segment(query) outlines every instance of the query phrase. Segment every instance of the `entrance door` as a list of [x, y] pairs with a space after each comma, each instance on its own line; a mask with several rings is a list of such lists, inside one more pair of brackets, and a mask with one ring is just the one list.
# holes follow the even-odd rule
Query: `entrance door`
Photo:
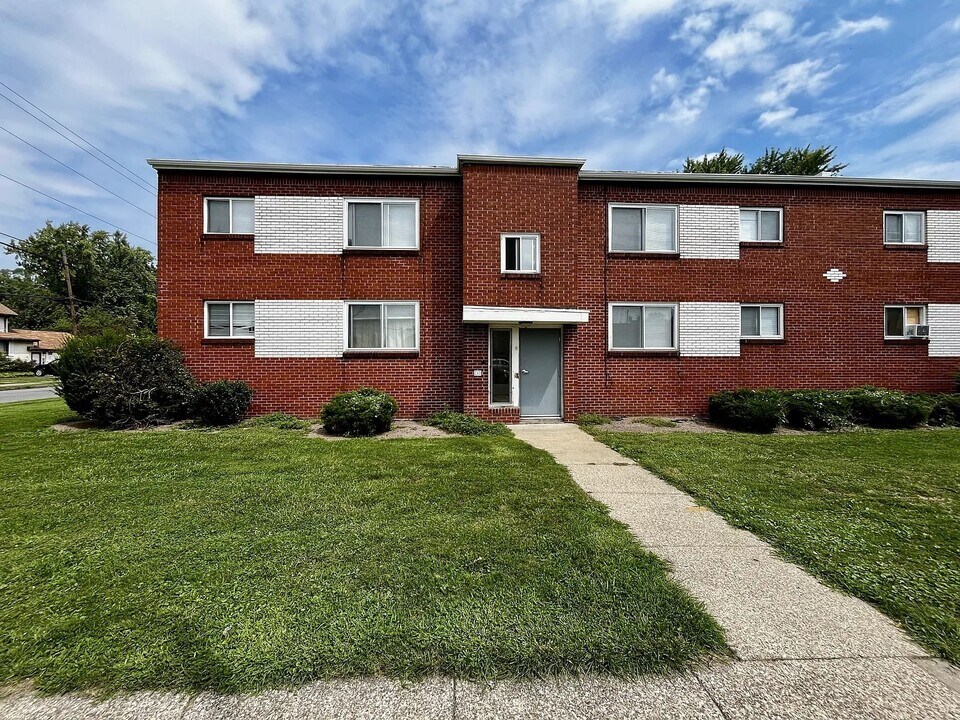
[[561, 329], [527, 329], [521, 328], [519, 332], [520, 358], [520, 415], [527, 417], [561, 417]]

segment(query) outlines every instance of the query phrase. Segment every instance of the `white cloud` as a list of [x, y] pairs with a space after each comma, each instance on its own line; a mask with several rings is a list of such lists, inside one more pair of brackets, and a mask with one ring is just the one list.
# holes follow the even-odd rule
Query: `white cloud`
[[650, 89], [653, 96], [658, 98], [666, 96], [672, 93], [680, 85], [680, 79], [678, 75], [669, 73], [665, 68], [660, 68], [651, 80]]
[[785, 66], [777, 71], [770, 79], [758, 99], [761, 104], [769, 106], [778, 106], [784, 103], [793, 95], [799, 93], [810, 95], [815, 95], [819, 93], [825, 88], [830, 77], [838, 70], [840, 66], [826, 67], [824, 61], [820, 59], [808, 59]]
[[960, 16], [958, 16], [949, 24], [949, 28], [953, 31], [960, 32]]
[[686, 90], [674, 96], [669, 107], [658, 114], [656, 119], [660, 121], [671, 122], [679, 124], [688, 125], [698, 119], [708, 104], [712, 93], [720, 84], [716, 78], [707, 77], [691, 90]]
[[772, 61], [767, 51], [789, 36], [794, 26], [793, 17], [788, 13], [774, 9], [765, 9], [750, 15], [737, 29], [725, 28], [704, 50], [704, 57], [717, 65], [729, 75], [747, 67], [758, 70], [768, 68]]
[[923, 68], [911, 76], [905, 84], [905, 89], [893, 95], [860, 118], [865, 122], [889, 124], [902, 123], [933, 116], [949, 108], [960, 104], [960, 58], [949, 62]]
[[713, 30], [717, 22], [717, 15], [712, 12], [702, 12], [686, 15], [680, 29], [674, 34], [673, 38], [685, 41], [695, 47], [700, 47], [706, 43], [708, 34]]

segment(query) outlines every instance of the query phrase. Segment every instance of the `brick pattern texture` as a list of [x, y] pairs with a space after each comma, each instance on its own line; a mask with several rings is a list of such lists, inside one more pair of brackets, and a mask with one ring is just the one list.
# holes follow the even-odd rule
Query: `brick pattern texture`
[[344, 302], [337, 300], [255, 300], [255, 357], [342, 357], [344, 348]]
[[[738, 387], [848, 387], [867, 383], [913, 391], [949, 391], [960, 361], [960, 260], [928, 261], [928, 248], [883, 246], [883, 209], [927, 210], [932, 255], [945, 218], [960, 212], [960, 194], [946, 191], [662, 184], [579, 180], [575, 168], [465, 164], [459, 177], [366, 177], [167, 171], [159, 173], [159, 332], [183, 347], [189, 368], [202, 380], [238, 377], [255, 387], [254, 413], [282, 410], [314, 416], [333, 393], [370, 383], [397, 396], [403, 416], [422, 416], [449, 406], [507, 422], [518, 420], [518, 410], [488, 407], [487, 328], [462, 324], [462, 305], [589, 309], [590, 323], [563, 328], [564, 418], [582, 413], [637, 414], [701, 412], [712, 391]], [[204, 236], [202, 225], [203, 196], [286, 198], [299, 208], [312, 205], [302, 198], [397, 197], [419, 198], [421, 247], [417, 252], [255, 252], [255, 236]], [[256, 299], [260, 314], [274, 301], [297, 301], [297, 308], [314, 307], [303, 301], [418, 300], [421, 304], [420, 352], [399, 355], [367, 354], [325, 358], [322, 338], [306, 357], [291, 357], [295, 337], [342, 334], [342, 315], [320, 330], [319, 313], [309, 316], [274, 358], [258, 325], [259, 341], [203, 341], [203, 301]], [[607, 253], [607, 204], [613, 202], [690, 205], [714, 210], [694, 214], [726, 227], [709, 257], [613, 255]], [[681, 333], [681, 354], [616, 353], [607, 350], [607, 307], [609, 302], [671, 302], [692, 309], [705, 339], [696, 343]], [[729, 247], [738, 207], [783, 207], [783, 244]], [[781, 341], [739, 341], [734, 309], [740, 303], [783, 303], [786, 336]], [[500, 232], [540, 232], [542, 271], [533, 277], [500, 275]], [[929, 304], [932, 340], [886, 341], [883, 336], [884, 304]], [[680, 215], [680, 238], [714, 247], [702, 226], [692, 241], [689, 212]], [[830, 283], [822, 274], [834, 266], [848, 274], [840, 283]]]
[[738, 303], [712, 302], [685, 302], [679, 304], [678, 315], [678, 335], [680, 355], [690, 357], [731, 356], [737, 358], [740, 354], [740, 308]]
[[960, 263], [960, 212], [953, 211], [929, 210], [926, 217], [926, 240], [928, 247], [928, 261], [940, 263]]
[[256, 196], [255, 201], [254, 253], [325, 254], [341, 254], [344, 246], [344, 197], [280, 196]]
[[679, 206], [678, 215], [678, 245], [681, 258], [740, 259], [740, 212], [737, 206], [716, 206], [684, 204]]

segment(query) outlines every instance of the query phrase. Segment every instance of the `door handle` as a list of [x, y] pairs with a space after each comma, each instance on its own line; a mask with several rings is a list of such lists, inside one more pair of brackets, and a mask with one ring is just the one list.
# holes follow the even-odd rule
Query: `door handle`
[[529, 374], [529, 371], [525, 369], [521, 369], [521, 374]]

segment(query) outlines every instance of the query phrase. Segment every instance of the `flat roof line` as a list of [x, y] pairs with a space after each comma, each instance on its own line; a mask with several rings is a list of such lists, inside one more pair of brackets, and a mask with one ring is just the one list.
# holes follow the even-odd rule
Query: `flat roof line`
[[325, 174], [392, 175], [421, 176], [425, 175], [458, 176], [459, 172], [457, 168], [446, 166], [414, 166], [323, 164], [243, 162], [224, 161], [169, 159], [159, 159], [151, 158], [146, 162], [157, 170], [196, 170], [238, 172]]

